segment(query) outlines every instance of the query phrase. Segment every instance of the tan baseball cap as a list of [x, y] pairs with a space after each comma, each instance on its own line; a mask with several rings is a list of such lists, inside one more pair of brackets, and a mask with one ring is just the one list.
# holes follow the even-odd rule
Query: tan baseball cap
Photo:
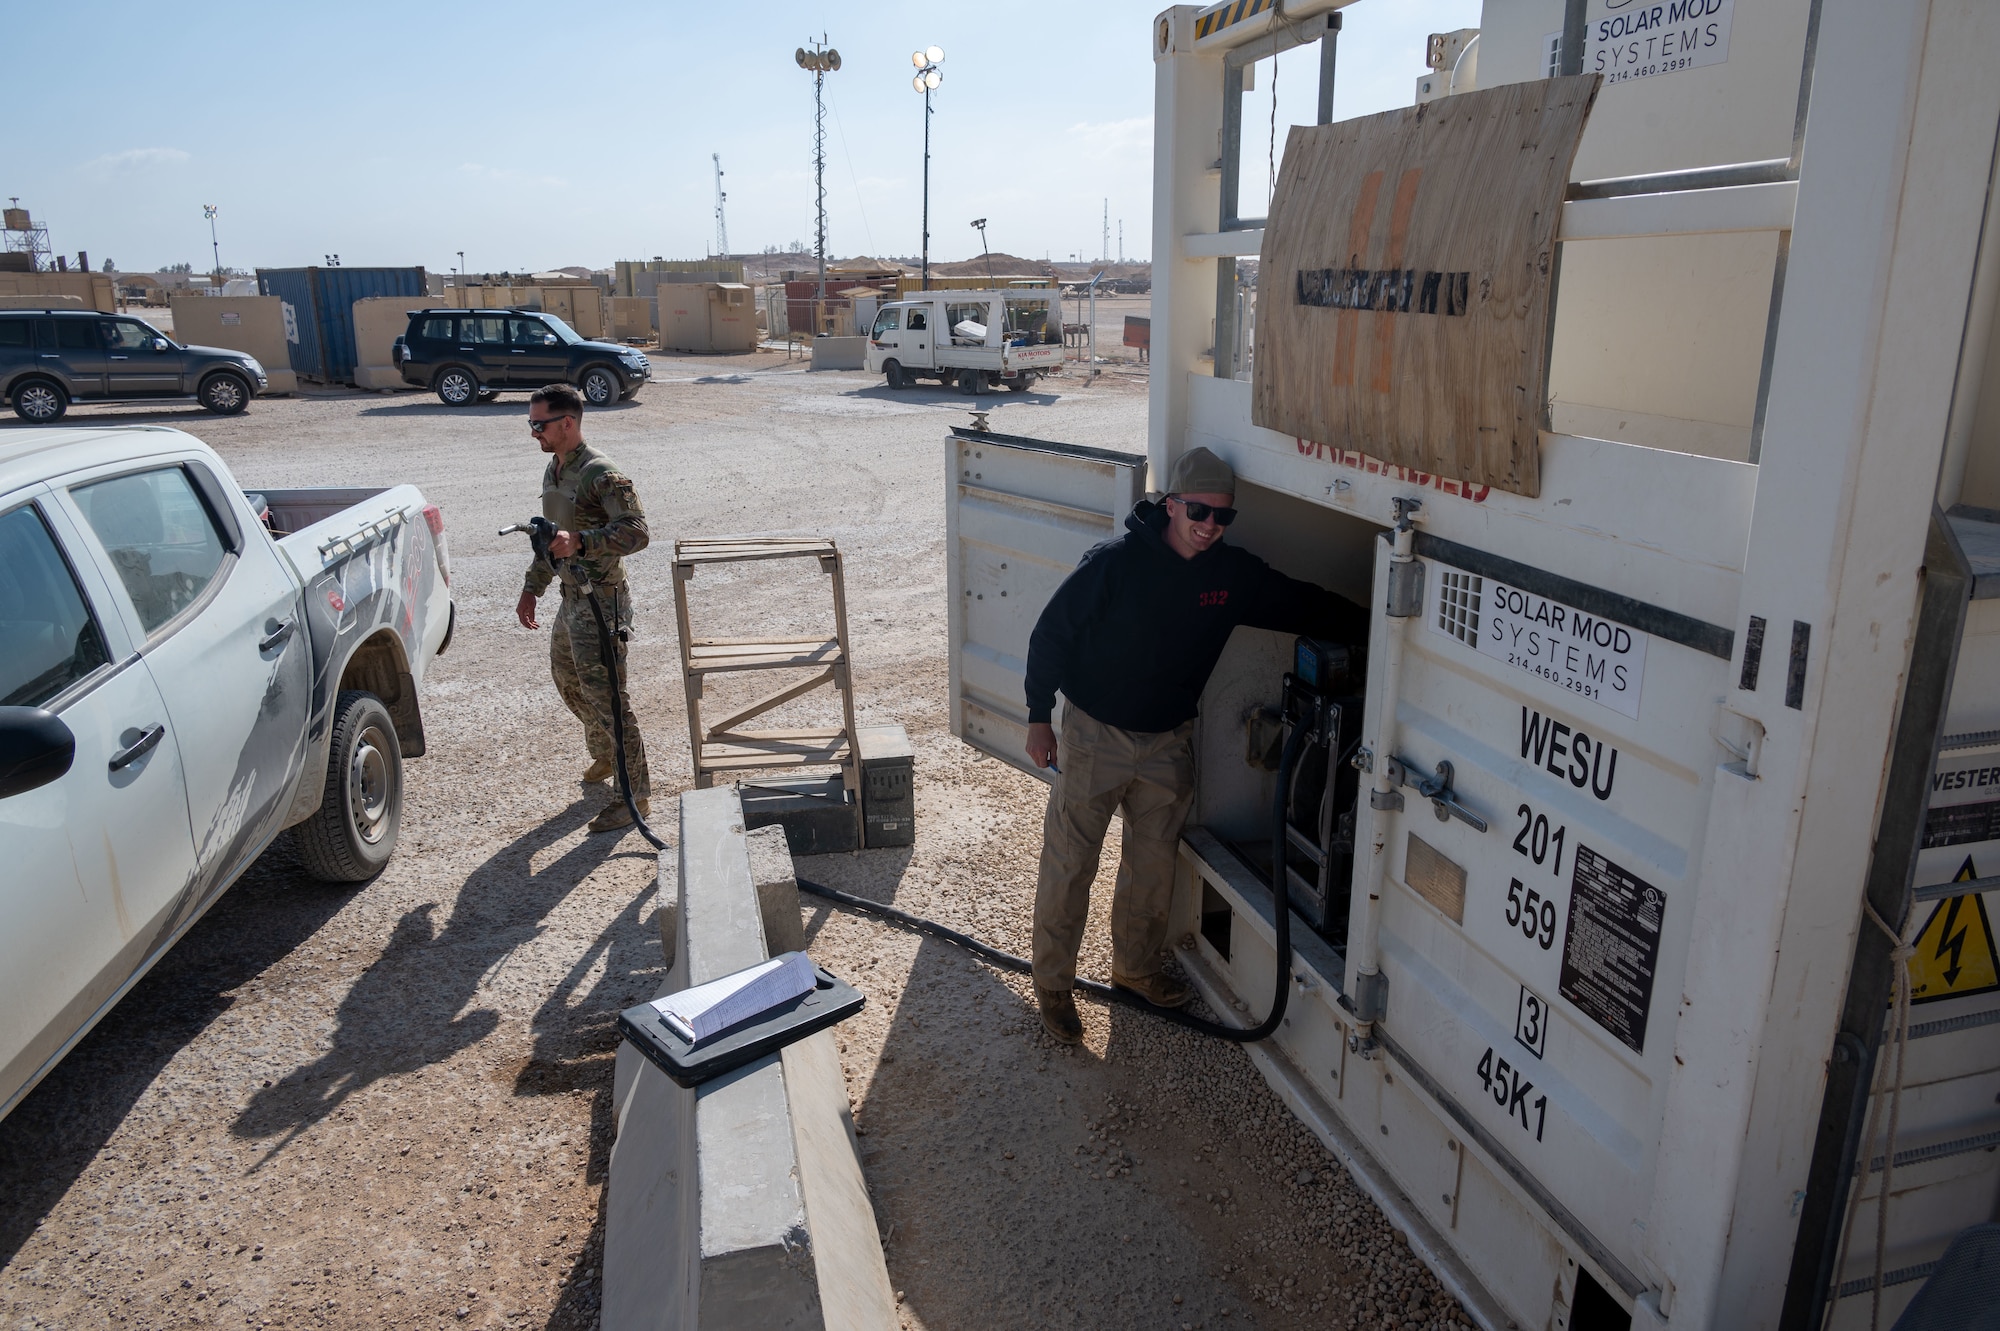
[[1206, 447], [1196, 447], [1181, 455], [1171, 468], [1166, 494], [1235, 494], [1235, 476], [1228, 464]]

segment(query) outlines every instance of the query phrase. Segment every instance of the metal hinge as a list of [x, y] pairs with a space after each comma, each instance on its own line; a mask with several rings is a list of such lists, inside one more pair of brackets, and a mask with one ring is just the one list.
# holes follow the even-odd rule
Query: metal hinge
[[1386, 616], [1396, 618], [1414, 617], [1421, 614], [1424, 600], [1425, 566], [1423, 562], [1413, 559], [1405, 561], [1392, 561], [1389, 565]]

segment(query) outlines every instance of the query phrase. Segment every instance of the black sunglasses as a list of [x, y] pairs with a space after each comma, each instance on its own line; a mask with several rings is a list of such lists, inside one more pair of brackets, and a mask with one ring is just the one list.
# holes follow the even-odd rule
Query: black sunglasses
[[1226, 527], [1232, 524], [1238, 514], [1238, 510], [1232, 507], [1217, 507], [1175, 496], [1168, 496], [1182, 505], [1190, 521], [1200, 523], [1213, 519], [1219, 526]]
[[529, 426], [531, 433], [539, 436], [551, 425], [564, 419], [577, 419], [573, 415], [564, 413], [541, 420], [530, 419]]

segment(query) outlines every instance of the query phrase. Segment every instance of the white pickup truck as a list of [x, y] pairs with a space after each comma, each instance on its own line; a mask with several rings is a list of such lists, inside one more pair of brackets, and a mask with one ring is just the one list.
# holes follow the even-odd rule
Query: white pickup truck
[[1026, 391], [1041, 377], [1061, 372], [1064, 355], [1058, 292], [1043, 288], [922, 292], [882, 306], [871, 328], [865, 363], [870, 372], [883, 374], [890, 389], [901, 389], [923, 378], [934, 378], [969, 395], [1003, 385], [1013, 391]]
[[414, 488], [243, 492], [211, 448], [176, 429], [51, 429], [0, 440], [0, 862], [0, 1117], [4, 1117], [285, 828], [291, 828], [308, 872], [327, 881], [365, 881], [393, 854], [402, 812], [402, 760], [426, 751], [418, 694], [427, 664], [448, 645], [454, 618], [442, 514]]

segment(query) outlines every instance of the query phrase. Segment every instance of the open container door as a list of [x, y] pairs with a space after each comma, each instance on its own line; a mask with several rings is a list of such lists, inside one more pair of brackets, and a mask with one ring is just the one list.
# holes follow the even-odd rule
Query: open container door
[[1126, 516], [1143, 495], [1145, 456], [965, 429], [954, 429], [946, 440], [951, 729], [966, 742], [1046, 780], [1049, 774], [1032, 767], [1025, 756], [1027, 719], [1023, 681], [1029, 640], [1040, 614], [1057, 587], [1092, 546], [1119, 533]]

